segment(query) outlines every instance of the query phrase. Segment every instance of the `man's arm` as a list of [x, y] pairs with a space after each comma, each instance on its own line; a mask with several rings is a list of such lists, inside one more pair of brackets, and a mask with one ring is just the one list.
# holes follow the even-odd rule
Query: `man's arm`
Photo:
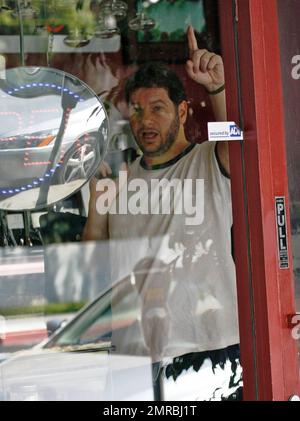
[[216, 95], [209, 95], [210, 101], [214, 114], [215, 120], [218, 121], [227, 121], [226, 99], [226, 97], [225, 88], [224, 90]]
[[[108, 209], [116, 199], [121, 189], [126, 188], [127, 177], [123, 174], [129, 174], [129, 170], [128, 166], [124, 161], [120, 166], [119, 171], [119, 175], [123, 175], [123, 177], [111, 179], [112, 171], [109, 164], [104, 161], [100, 164], [99, 173], [102, 177], [102, 182], [93, 177], [90, 183], [90, 195], [88, 217], [86, 225], [85, 225], [82, 237], [83, 241], [103, 241], [109, 239], [109, 211]], [[105, 193], [104, 203], [100, 198], [100, 196]]]
[[[216, 121], [227, 121], [226, 101], [226, 97], [225, 90], [224, 90], [216, 95], [210, 95], [210, 99], [214, 113]], [[228, 175], [230, 175], [229, 152], [228, 142], [223, 141], [217, 143], [217, 151], [220, 162], [223, 167]]]
[[[199, 49], [193, 28], [189, 26], [187, 35], [188, 35], [189, 54], [190, 58], [186, 64], [186, 70], [190, 78], [200, 85], [204, 86], [207, 91], [212, 94], [209, 95], [215, 118], [216, 121], [225, 121], [227, 120], [224, 67], [222, 57], [204, 49]], [[218, 142], [217, 147], [217, 151], [220, 162], [228, 174], [230, 174], [228, 145], [227, 142]], [[216, 94], [213, 93], [219, 90], [221, 91]]]
[[90, 183], [90, 198], [89, 203], [88, 218], [86, 224], [84, 228], [82, 239], [84, 241], [94, 241], [107, 240], [109, 236], [108, 233], [108, 214], [99, 214], [97, 211], [97, 199], [101, 193], [97, 192], [96, 188], [97, 180], [93, 177]]

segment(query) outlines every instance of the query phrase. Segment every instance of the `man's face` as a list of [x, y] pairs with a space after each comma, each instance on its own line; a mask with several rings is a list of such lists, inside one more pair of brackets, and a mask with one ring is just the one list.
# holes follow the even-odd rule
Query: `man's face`
[[169, 97], [167, 90], [163, 88], [154, 87], [152, 88], [139, 88], [132, 93], [129, 107], [130, 121], [132, 131], [140, 148], [145, 155], [150, 157], [159, 156], [168, 151], [175, 141], [178, 135], [180, 124], [178, 109], [173, 103]]

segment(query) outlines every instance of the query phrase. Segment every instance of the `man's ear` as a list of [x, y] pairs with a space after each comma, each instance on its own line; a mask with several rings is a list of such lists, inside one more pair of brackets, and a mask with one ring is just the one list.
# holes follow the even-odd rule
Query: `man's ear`
[[178, 112], [180, 123], [183, 124], [185, 123], [187, 118], [188, 106], [187, 101], [183, 100], [178, 106]]

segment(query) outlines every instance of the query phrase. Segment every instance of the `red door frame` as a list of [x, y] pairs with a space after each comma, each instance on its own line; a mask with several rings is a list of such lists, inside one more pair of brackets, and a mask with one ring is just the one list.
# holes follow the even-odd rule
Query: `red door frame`
[[[221, 34], [223, 55], [226, 72], [228, 119], [235, 121], [243, 127], [245, 132], [245, 142], [230, 145], [230, 155], [234, 226], [234, 237], [239, 307], [239, 318], [241, 342], [241, 355], [244, 372], [244, 400], [288, 400], [290, 396], [300, 393], [299, 366], [296, 341], [292, 337], [288, 321], [288, 316], [295, 313], [295, 304], [291, 246], [291, 240], [289, 235], [290, 269], [279, 269], [275, 212], [275, 196], [282, 196], [286, 198], [288, 229], [289, 234], [288, 185], [286, 164], [282, 85], [281, 78], [277, 7], [276, 0], [219, 0]], [[240, 103], [238, 93], [238, 84], [240, 92]]]

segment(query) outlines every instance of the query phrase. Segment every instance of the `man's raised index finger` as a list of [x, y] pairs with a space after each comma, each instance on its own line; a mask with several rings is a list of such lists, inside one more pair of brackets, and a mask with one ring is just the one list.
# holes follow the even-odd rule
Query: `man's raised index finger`
[[190, 25], [188, 28], [188, 34], [187, 32], [188, 38], [188, 44], [189, 50], [194, 52], [195, 51], [199, 48], [198, 47], [197, 41], [195, 36], [193, 27]]

